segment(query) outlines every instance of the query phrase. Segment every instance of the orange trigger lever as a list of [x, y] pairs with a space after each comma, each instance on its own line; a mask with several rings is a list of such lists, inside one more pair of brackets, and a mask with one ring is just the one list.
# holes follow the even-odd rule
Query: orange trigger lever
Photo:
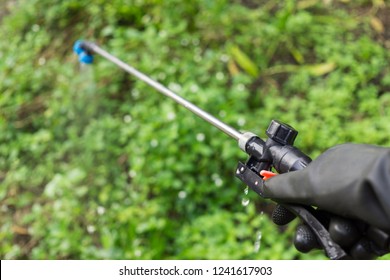
[[261, 176], [263, 176], [263, 180], [267, 180], [277, 175], [276, 173], [266, 170], [261, 170], [260, 173]]

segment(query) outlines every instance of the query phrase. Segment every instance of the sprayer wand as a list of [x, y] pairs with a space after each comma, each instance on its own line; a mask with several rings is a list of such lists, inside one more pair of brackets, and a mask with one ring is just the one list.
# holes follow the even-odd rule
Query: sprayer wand
[[[93, 54], [98, 54], [116, 65], [123, 70], [148, 84], [162, 94], [170, 98], [237, 141], [241, 150], [248, 154], [249, 158], [245, 163], [239, 162], [236, 171], [236, 176], [259, 195], [264, 197], [260, 187], [263, 180], [275, 175], [277, 175], [269, 171], [273, 168], [280, 173], [284, 173], [304, 169], [312, 160], [293, 145], [298, 132], [290, 126], [277, 120], [272, 120], [266, 132], [268, 139], [265, 141], [253, 133], [249, 132], [242, 133], [216, 118], [151, 78], [107, 52], [92, 42], [77, 41], [72, 49], [78, 54], [80, 63], [91, 64], [93, 61]], [[311, 207], [289, 204], [283, 204], [282, 206], [289, 211], [279, 213], [279, 215], [291, 215], [291, 212], [300, 217], [312, 230], [315, 234], [319, 242], [324, 249], [327, 256], [331, 259], [343, 259], [347, 256], [343, 249], [336, 243], [331, 240], [329, 233], [320, 221]]]
[[170, 98], [187, 109], [223, 132], [238, 141], [243, 134], [211, 115], [172, 91], [158, 82], [152, 79], [146, 75], [134, 68], [115, 57], [99, 47], [95, 44], [90, 42], [80, 42], [77, 48], [81, 48], [85, 50], [90, 53], [95, 53], [100, 55], [115, 64], [119, 67], [125, 71], [141, 80], [149, 85], [164, 95]]

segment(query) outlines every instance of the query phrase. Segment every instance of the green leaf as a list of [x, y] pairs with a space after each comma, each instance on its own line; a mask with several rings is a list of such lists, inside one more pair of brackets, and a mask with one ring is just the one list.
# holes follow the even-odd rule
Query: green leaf
[[327, 62], [329, 63], [324, 63], [312, 65], [303, 66], [311, 75], [316, 76], [321, 76], [329, 73], [333, 71], [336, 67], [336, 63], [332, 62]]
[[255, 63], [250, 59], [248, 55], [243, 52], [237, 45], [236, 45], [229, 47], [229, 52], [238, 65], [248, 74], [254, 77], [258, 77], [259, 73], [259, 70]]

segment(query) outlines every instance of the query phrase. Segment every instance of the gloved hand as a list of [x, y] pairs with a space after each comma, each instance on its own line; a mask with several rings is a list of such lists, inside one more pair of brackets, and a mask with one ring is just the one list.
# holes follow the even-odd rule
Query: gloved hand
[[[344, 144], [330, 149], [324, 153], [302, 170], [278, 175], [264, 182], [262, 189], [263, 196], [281, 203], [294, 203], [315, 206], [318, 212], [323, 218], [324, 223], [329, 229], [332, 239], [347, 251], [352, 258], [363, 259], [373, 258], [386, 253], [390, 251], [390, 149], [370, 145]], [[307, 226], [302, 225], [297, 228], [295, 243], [297, 249], [305, 252], [317, 246], [315, 236]], [[281, 224], [291, 221], [292, 216], [282, 207], [278, 206], [276, 210], [277, 214], [276, 223]]]

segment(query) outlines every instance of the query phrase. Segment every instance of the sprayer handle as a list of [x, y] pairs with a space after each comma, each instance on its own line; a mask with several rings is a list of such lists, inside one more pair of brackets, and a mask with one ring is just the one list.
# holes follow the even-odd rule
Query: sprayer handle
[[[327, 256], [331, 259], [343, 259], [347, 258], [347, 254], [345, 252], [337, 243], [333, 242], [328, 231], [322, 224], [313, 214], [313, 208], [300, 205], [288, 204], [282, 204], [282, 206], [301, 218], [315, 234], [319, 242], [324, 249]], [[262, 190], [263, 178], [257, 173], [252, 170], [248, 166], [241, 162], [239, 162], [236, 171], [236, 177], [242, 181], [249, 187], [262, 197], [264, 197]]]

